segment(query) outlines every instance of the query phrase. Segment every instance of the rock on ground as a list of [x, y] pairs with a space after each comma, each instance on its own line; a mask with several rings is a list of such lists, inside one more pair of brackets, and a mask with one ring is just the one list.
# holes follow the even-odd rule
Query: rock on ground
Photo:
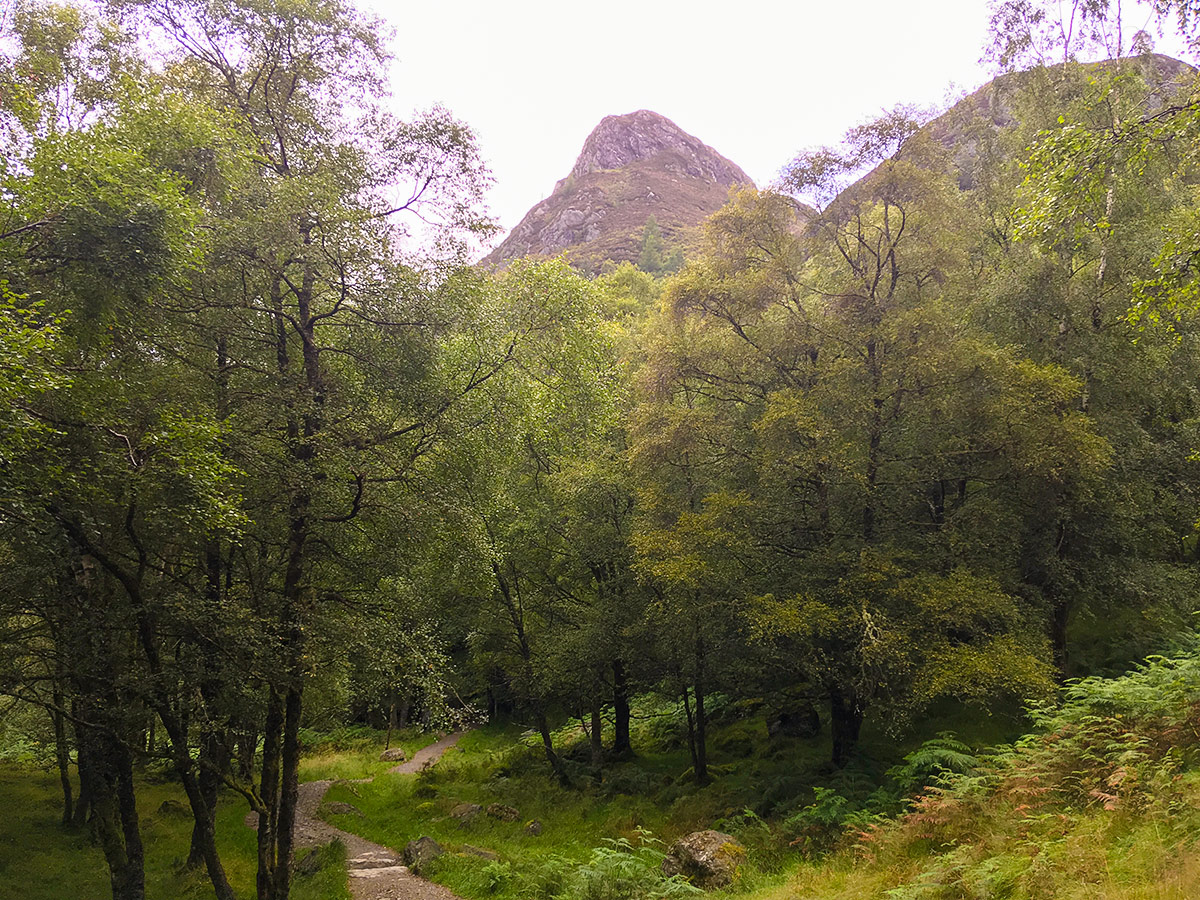
[[429, 836], [424, 836], [409, 842], [405, 847], [403, 854], [404, 862], [413, 872], [420, 874], [430, 862], [443, 854], [444, 850], [438, 842]]
[[490, 817], [505, 822], [514, 822], [518, 820], [520, 816], [519, 811], [513, 807], [498, 803], [490, 803], [486, 809], [486, 814]]
[[449, 813], [450, 817], [459, 821], [464, 825], [470, 823], [484, 810], [479, 804], [463, 802], [456, 805]]
[[673, 844], [662, 864], [662, 871], [666, 876], [682, 875], [698, 887], [707, 890], [727, 886], [733, 883], [746, 856], [745, 848], [730, 835], [713, 830], [706, 830], [687, 835]]

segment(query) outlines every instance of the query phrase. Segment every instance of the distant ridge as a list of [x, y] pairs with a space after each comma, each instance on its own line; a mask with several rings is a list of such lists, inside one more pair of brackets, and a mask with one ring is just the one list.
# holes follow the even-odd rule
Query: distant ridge
[[660, 114], [646, 109], [626, 114], [605, 117], [587, 138], [571, 172], [557, 183], [550, 197], [533, 207], [507, 237], [484, 261], [485, 265], [502, 266], [513, 259], [529, 256], [554, 256], [565, 251], [573, 263], [586, 271], [597, 271], [606, 262], [636, 261], [640, 255], [643, 230], [648, 219], [654, 217], [669, 248], [687, 244], [690, 231], [726, 203], [731, 186], [754, 184], [741, 168]]

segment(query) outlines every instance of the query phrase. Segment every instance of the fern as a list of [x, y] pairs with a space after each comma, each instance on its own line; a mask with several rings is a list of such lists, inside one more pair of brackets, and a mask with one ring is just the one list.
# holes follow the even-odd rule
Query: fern
[[965, 775], [974, 772], [981, 763], [971, 748], [960, 740], [951, 732], [941, 732], [938, 736], [925, 742], [916, 750], [904, 757], [904, 763], [889, 770], [887, 774], [904, 796], [941, 782], [948, 775]]

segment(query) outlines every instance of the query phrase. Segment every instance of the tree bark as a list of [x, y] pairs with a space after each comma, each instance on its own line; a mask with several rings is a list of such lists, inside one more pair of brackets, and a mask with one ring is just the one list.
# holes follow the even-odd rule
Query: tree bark
[[259, 794], [261, 801], [257, 839], [258, 867], [256, 877], [256, 895], [259, 900], [274, 900], [274, 878], [282, 731], [284, 714], [283, 697], [272, 687], [269, 693], [263, 736], [263, 754]]
[[247, 726], [237, 731], [236, 744], [236, 760], [237, 774], [240, 780], [247, 783], [252, 781], [255, 769], [255, 756], [257, 751], [258, 735], [256, 729], [252, 726]]
[[597, 692], [593, 692], [593, 696], [591, 700], [590, 719], [590, 740], [591, 762], [594, 777], [598, 780], [602, 778], [603, 764], [602, 723], [600, 697]]
[[613, 677], [614, 727], [613, 755], [617, 757], [627, 757], [633, 755], [630, 737], [630, 711], [627, 674], [622, 660], [618, 658], [612, 661]]
[[72, 827], [81, 830], [86, 824], [92, 808], [94, 770], [89, 743], [86, 739], [82, 728], [79, 724], [79, 708], [73, 699], [72, 704], [72, 715], [75, 721], [75, 728], [77, 755], [77, 768], [80, 784], [79, 795], [74, 808]]
[[114, 734], [98, 727], [86, 727], [81, 736], [90, 771], [92, 818], [98, 841], [108, 866], [113, 900], [145, 900], [144, 858], [135, 801], [131, 755]]
[[276, 850], [273, 900], [285, 900], [289, 896], [292, 865], [294, 856], [294, 829], [299, 790], [298, 772], [300, 757], [299, 731], [302, 708], [302, 689], [300, 684], [293, 684], [287, 691], [285, 702], [285, 715], [281, 753], [281, 787], [276, 838], [277, 846]]
[[692, 762], [693, 772], [695, 772], [699, 764], [696, 739], [695, 722], [690, 701], [689, 686], [684, 682], [683, 691], [683, 703], [686, 717], [689, 754]]
[[707, 725], [705, 707], [705, 688], [702, 674], [698, 674], [695, 686], [695, 716], [696, 722], [695, 751], [695, 770], [696, 782], [701, 785], [708, 784], [710, 780], [707, 768], [707, 756], [706, 739]]
[[561, 785], [566, 788], [571, 787], [571, 781], [560, 758], [554, 749], [547, 717], [539, 702], [536, 706], [535, 716], [538, 728], [542, 739], [545, 755], [553, 773]]
[[65, 827], [71, 825], [73, 818], [73, 792], [70, 774], [70, 750], [68, 742], [64, 712], [65, 697], [61, 688], [56, 681], [53, 693], [53, 709], [51, 714], [55, 735], [55, 744], [56, 758], [63, 795], [63, 812], [61, 824]]
[[858, 743], [863, 719], [863, 713], [852, 690], [844, 691], [840, 688], [834, 688], [830, 693], [831, 728], [832, 738], [832, 761], [839, 769], [846, 764]]
[[198, 762], [197, 786], [204, 803], [203, 813], [193, 809], [193, 815], [197, 817], [203, 814], [206, 819], [204, 826], [198, 819], [194, 824], [189, 855], [185, 865], [189, 868], [198, 868], [206, 863], [208, 835], [216, 835], [216, 808], [223, 773], [229, 771], [230, 757], [222, 734], [210, 731], [202, 739]]

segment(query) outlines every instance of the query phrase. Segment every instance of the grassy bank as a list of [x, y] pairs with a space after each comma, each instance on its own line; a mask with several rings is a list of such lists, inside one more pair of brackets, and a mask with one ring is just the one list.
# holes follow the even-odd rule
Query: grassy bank
[[1063, 707], [1040, 716], [1039, 728], [1019, 741], [984, 754], [975, 766], [920, 792], [903, 813], [892, 818], [851, 822], [837, 833], [838, 849], [825, 859], [802, 861], [781, 885], [753, 893], [754, 900], [858, 900], [863, 897], [902, 900], [1183, 900], [1200, 896], [1200, 661], [1192, 655], [1173, 660], [1155, 660], [1142, 670], [1121, 678], [1085, 680], [1070, 687]]

